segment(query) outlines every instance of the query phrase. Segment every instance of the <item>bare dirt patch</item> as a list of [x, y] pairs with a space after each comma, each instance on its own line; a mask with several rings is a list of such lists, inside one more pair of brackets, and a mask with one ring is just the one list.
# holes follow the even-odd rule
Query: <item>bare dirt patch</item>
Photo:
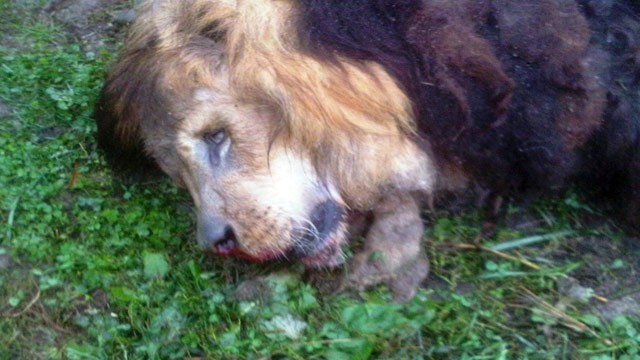
[[594, 310], [598, 311], [603, 317], [609, 319], [621, 314], [627, 315], [640, 316], [640, 239], [636, 237], [625, 237], [621, 239], [611, 239], [600, 237], [579, 238], [570, 239], [552, 256], [565, 261], [579, 262], [581, 266], [570, 274], [583, 287], [593, 289], [593, 292], [606, 298], [609, 302], [601, 302], [594, 305]]
[[111, 48], [114, 43], [121, 40], [126, 32], [126, 26], [133, 20], [135, 13], [132, 7], [132, 1], [122, 0], [51, 0], [42, 8], [41, 13], [44, 18], [51, 17], [57, 22], [63, 25], [72, 37], [77, 39], [89, 50], [95, 50], [99, 48]]

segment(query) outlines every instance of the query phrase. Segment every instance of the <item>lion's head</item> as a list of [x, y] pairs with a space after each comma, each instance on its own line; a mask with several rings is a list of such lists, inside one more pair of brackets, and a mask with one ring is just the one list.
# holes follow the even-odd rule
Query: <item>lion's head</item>
[[165, 1], [149, 2], [143, 9], [122, 54], [108, 77], [97, 112], [100, 144], [115, 165], [127, 159], [137, 159], [143, 152], [179, 185], [188, 189], [198, 210], [198, 241], [201, 246], [219, 253], [260, 260], [279, 257], [300, 258], [309, 266], [330, 266], [341, 262], [340, 246], [346, 238], [346, 215], [349, 210], [369, 210], [383, 196], [396, 192], [431, 191], [435, 172], [425, 146], [419, 146], [414, 132], [410, 102], [396, 83], [378, 64], [367, 62], [322, 63], [296, 49], [296, 40], [288, 26], [296, 16], [294, 7], [289, 1]]

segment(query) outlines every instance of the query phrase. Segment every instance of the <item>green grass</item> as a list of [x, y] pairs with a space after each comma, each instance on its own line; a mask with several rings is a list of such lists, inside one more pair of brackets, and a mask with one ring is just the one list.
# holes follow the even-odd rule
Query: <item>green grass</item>
[[[324, 294], [303, 280], [300, 265], [252, 265], [237, 261], [213, 258], [198, 251], [193, 242], [194, 215], [187, 195], [164, 180], [133, 185], [114, 180], [95, 148], [91, 109], [112, 53], [88, 53], [68, 39], [56, 24], [44, 24], [29, 15], [29, 7], [2, 1], [0, 32], [16, 40], [0, 47], [0, 101], [12, 108], [9, 116], [0, 120], [0, 258], [11, 263], [0, 267], [0, 359], [156, 359], [182, 358], [365, 359], [640, 359], [640, 318], [620, 317], [607, 322], [579, 302], [567, 300], [557, 289], [561, 278], [584, 265], [579, 261], [542, 260], [567, 239], [588, 236], [608, 236], [615, 240], [625, 235], [606, 224], [594, 228], [584, 225], [581, 219], [592, 211], [576, 195], [535, 205], [531, 213], [542, 222], [527, 231], [499, 226], [495, 234], [481, 238], [486, 246], [535, 235], [556, 234], [531, 245], [504, 251], [516, 257], [513, 261], [491, 253], [457, 248], [455, 244], [472, 243], [481, 230], [482, 215], [470, 210], [461, 214], [440, 213], [433, 219], [426, 236], [435, 276], [440, 285], [422, 289], [409, 304], [392, 304], [388, 291], [381, 288], [358, 294]], [[519, 260], [527, 258], [540, 267], [534, 270]], [[614, 272], [625, 264], [617, 262], [608, 270]], [[562, 310], [562, 316], [553, 315], [553, 309]]]

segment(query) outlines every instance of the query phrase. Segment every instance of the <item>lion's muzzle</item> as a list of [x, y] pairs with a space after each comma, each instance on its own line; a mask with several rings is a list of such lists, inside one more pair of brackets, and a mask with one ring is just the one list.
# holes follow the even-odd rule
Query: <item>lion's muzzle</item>
[[344, 212], [343, 208], [333, 200], [327, 200], [315, 206], [310, 215], [310, 226], [304, 229], [301, 235], [296, 240], [290, 252], [291, 256], [303, 258], [318, 253], [329, 242], [331, 237], [338, 229], [343, 218]]

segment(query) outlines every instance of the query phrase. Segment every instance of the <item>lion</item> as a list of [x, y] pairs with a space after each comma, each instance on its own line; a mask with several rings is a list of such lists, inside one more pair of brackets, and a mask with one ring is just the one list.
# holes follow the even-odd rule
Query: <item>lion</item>
[[[609, 190], [630, 196], [629, 217], [636, 221], [640, 187], [636, 176], [640, 169], [640, 105], [638, 51], [639, 10], [623, 1], [600, 4], [589, 1], [557, 0], [451, 0], [355, 0], [350, 2], [285, 0], [159, 0], [143, 2], [118, 60], [110, 70], [96, 108], [99, 145], [115, 168], [159, 169], [190, 193], [197, 210], [197, 242], [203, 249], [252, 260], [298, 259], [311, 268], [334, 267], [346, 261], [342, 248], [349, 238], [349, 220], [352, 213], [372, 214], [363, 251], [352, 257], [344, 285], [358, 290], [383, 282], [400, 302], [413, 296], [429, 272], [429, 263], [421, 243], [424, 229], [420, 206], [442, 192], [459, 191], [477, 183], [498, 198], [561, 189], [577, 181], [615, 184]], [[625, 19], [613, 28], [612, 19]]]

